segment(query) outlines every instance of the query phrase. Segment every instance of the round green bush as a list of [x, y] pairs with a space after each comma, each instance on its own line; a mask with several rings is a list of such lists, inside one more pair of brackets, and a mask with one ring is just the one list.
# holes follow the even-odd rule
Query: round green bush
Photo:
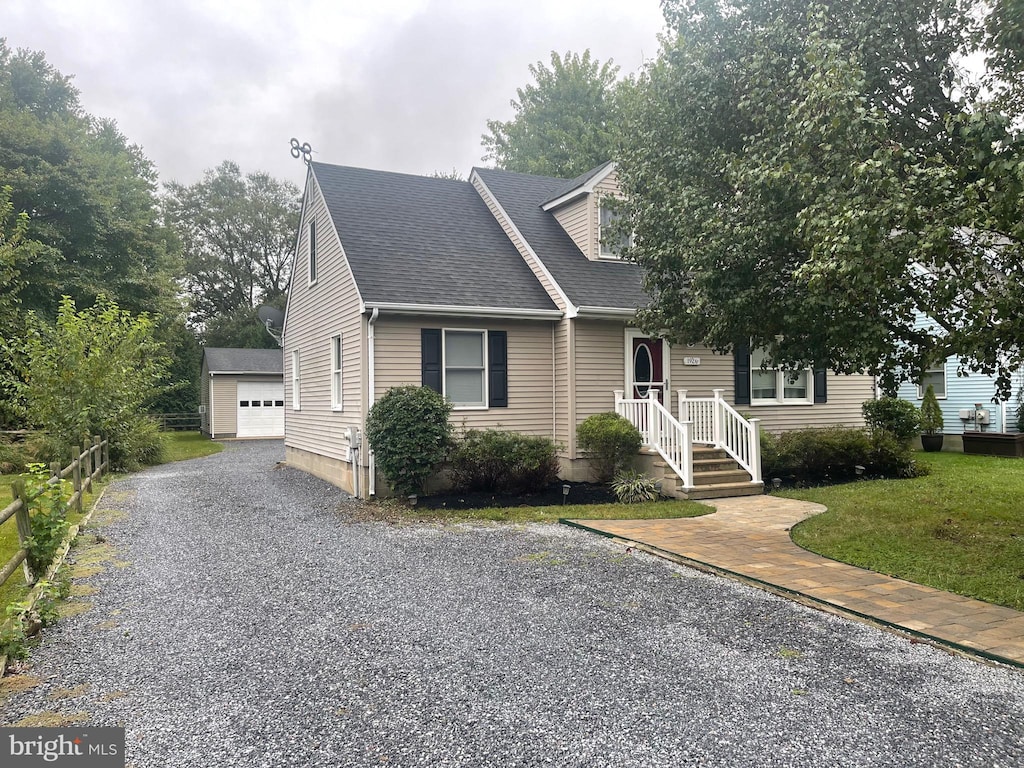
[[589, 454], [593, 471], [600, 482], [610, 482], [617, 472], [630, 467], [642, 445], [642, 437], [639, 431], [626, 419], [613, 412], [607, 412], [592, 415], [582, 422], [577, 429], [577, 439], [579, 447]]
[[878, 399], [866, 401], [862, 405], [862, 411], [867, 425], [873, 431], [883, 429], [895, 435], [898, 440], [908, 444], [919, 432], [921, 414], [919, 410], [913, 403], [894, 397], [883, 397]]
[[451, 428], [448, 419], [452, 406], [438, 393], [426, 387], [406, 386], [391, 389], [371, 407], [367, 418], [366, 435], [374, 451], [376, 464], [396, 493], [402, 495], [418, 494], [444, 458], [451, 439]]

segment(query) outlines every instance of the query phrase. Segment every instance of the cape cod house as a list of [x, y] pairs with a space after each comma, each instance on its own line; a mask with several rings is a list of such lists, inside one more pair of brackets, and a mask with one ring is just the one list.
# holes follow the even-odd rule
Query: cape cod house
[[862, 425], [860, 404], [874, 394], [872, 378], [806, 370], [795, 374], [761, 369], [758, 355], [721, 356], [705, 348], [683, 348], [646, 335], [633, 326], [634, 311], [646, 301], [639, 268], [616, 257], [602, 232], [613, 216], [603, 201], [617, 193], [615, 166], [609, 162], [572, 181], [475, 167], [467, 182], [315, 163], [309, 165], [284, 328], [285, 441], [287, 462], [364, 497], [383, 490], [374, 474], [372, 453], [361, 438], [368, 409], [391, 387], [410, 384], [434, 387], [452, 401], [455, 428], [497, 428], [550, 437], [559, 445], [563, 478], [588, 480], [589, 468], [575, 441], [577, 425], [592, 414], [616, 409], [639, 427], [670, 492], [691, 496], [727, 495], [760, 489], [755, 423], [771, 431], [837, 424]]

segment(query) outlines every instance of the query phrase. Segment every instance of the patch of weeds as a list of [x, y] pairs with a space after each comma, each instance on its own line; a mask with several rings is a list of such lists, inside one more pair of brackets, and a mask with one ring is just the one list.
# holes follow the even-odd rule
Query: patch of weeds
[[4, 700], [10, 697], [35, 688], [41, 683], [40, 679], [32, 675], [24, 674], [15, 674], [0, 679], [0, 701]]
[[523, 562], [541, 565], [564, 565], [566, 561], [558, 557], [553, 553], [549, 551], [543, 551], [526, 555], [517, 558], [518, 562]]
[[787, 659], [793, 659], [800, 658], [802, 655], [801, 651], [793, 649], [787, 647], [783, 647], [778, 651], [778, 655], [782, 658]]
[[90, 687], [89, 683], [84, 683], [71, 688], [59, 688], [50, 693], [47, 697], [47, 700], [53, 701], [70, 699], [80, 697], [86, 693]]
[[74, 724], [87, 721], [90, 715], [86, 712], [81, 711], [66, 713], [51, 711], [46, 711], [27, 716], [11, 724], [12, 727], [30, 727], [34, 728], [51, 727], [67, 727]]
[[804, 689], [795, 688], [791, 690], [791, 694], [797, 696], [804, 696], [808, 695], [808, 691]]
[[81, 602], [73, 601], [63, 602], [58, 606], [59, 617], [65, 619], [74, 617], [82, 614], [93, 608], [93, 603], [83, 601]]
[[127, 691], [119, 690], [111, 692], [102, 695], [99, 700], [102, 702], [108, 702], [119, 699], [127, 697], [129, 695]]
[[5, 610], [5, 620], [0, 630], [0, 655], [5, 655], [11, 659], [25, 659], [28, 654], [28, 628], [26, 616], [28, 609], [28, 601], [16, 601], [9, 604]]

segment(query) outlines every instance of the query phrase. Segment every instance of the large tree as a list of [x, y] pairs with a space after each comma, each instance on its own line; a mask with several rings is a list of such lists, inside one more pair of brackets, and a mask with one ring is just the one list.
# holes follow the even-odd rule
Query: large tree
[[[869, 371], [891, 386], [953, 353], [965, 369], [996, 373], [1005, 393], [1011, 371], [1023, 361], [1019, 342], [1024, 336], [1024, 143], [1019, 112], [1012, 113], [1012, 84], [996, 103], [965, 76], [960, 64], [987, 39], [977, 4], [963, 0], [849, 0], [838, 4], [800, 0], [670, 0], [664, 10], [676, 33], [642, 79], [619, 169], [637, 236], [631, 256], [643, 267], [652, 303], [640, 316], [644, 326], [677, 341], [706, 343], [723, 352], [748, 343], [765, 348], [771, 362], [784, 367], [827, 365], [841, 372]], [[930, 318], [921, 328], [918, 312]]]
[[184, 282], [190, 296], [190, 321], [208, 346], [273, 346], [277, 343], [266, 333], [255, 314], [255, 309], [263, 303], [283, 307], [299, 214], [299, 191], [292, 183], [278, 180], [263, 172], [243, 174], [235, 162], [225, 161], [215, 169], [207, 171], [199, 182], [189, 185], [173, 182], [168, 184], [164, 210], [182, 242], [185, 266]]
[[625, 86], [615, 81], [619, 68], [610, 60], [604, 63], [592, 58], [588, 49], [581, 55], [567, 52], [561, 57], [552, 51], [550, 68], [541, 61], [528, 66], [534, 81], [517, 90], [517, 99], [510, 102], [516, 114], [511, 121], [487, 120], [488, 133], [482, 137], [486, 160], [493, 160], [499, 168], [517, 172], [567, 178], [575, 177], [613, 158], [618, 137], [617, 93]]
[[0, 186], [8, 186], [14, 212], [28, 214], [22, 241], [38, 245], [21, 251], [25, 259], [17, 265], [23, 279], [18, 296], [23, 308], [54, 318], [62, 295], [69, 295], [80, 305], [90, 304], [101, 292], [132, 311], [175, 311], [178, 299], [172, 277], [176, 264], [168, 249], [167, 234], [159, 222], [156, 195], [156, 172], [139, 147], [129, 143], [112, 121], [96, 118], [83, 111], [71, 79], [50, 66], [42, 52], [12, 50], [0, 38]]

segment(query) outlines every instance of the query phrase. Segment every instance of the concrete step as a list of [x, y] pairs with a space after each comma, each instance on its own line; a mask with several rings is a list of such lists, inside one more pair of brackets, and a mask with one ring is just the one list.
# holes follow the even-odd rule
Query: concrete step
[[725, 483], [703, 486], [686, 491], [682, 497], [691, 500], [696, 500], [755, 495], [760, 495], [762, 491], [762, 483]]
[[693, 450], [694, 460], [717, 459], [727, 460], [730, 458], [724, 449], [694, 445]]
[[695, 486], [703, 486], [716, 485], [726, 483], [737, 483], [750, 482], [751, 478], [750, 474], [741, 469], [736, 468], [731, 470], [709, 471], [694, 472], [693, 482]]
[[718, 458], [710, 459], [694, 459], [693, 464], [693, 468], [695, 472], [706, 471], [713, 471], [734, 470], [739, 468], [739, 465], [731, 458], [722, 459]]

